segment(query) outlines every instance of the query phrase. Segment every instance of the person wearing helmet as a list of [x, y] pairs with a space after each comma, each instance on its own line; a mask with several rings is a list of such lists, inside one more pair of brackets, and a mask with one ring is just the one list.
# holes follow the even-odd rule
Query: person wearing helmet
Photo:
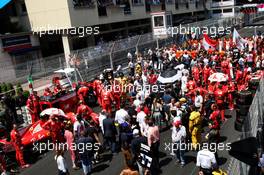
[[176, 155], [176, 159], [177, 163], [180, 163], [182, 167], [183, 166], [185, 165], [185, 159], [184, 157], [185, 149], [182, 149], [186, 147], [181, 147], [184, 143], [185, 145], [186, 133], [186, 128], [182, 125], [180, 120], [178, 120], [173, 122], [172, 133], [171, 138], [172, 136], [172, 142], [174, 146], [173, 150]]

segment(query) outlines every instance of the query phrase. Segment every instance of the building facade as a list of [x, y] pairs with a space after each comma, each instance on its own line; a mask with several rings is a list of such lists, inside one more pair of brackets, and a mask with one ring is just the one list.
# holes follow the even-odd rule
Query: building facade
[[[124, 38], [135, 35], [151, 32], [151, 12], [170, 11], [173, 15], [173, 25], [178, 25], [184, 23], [188, 23], [209, 18], [206, 12], [210, 9], [211, 1], [207, 0], [55, 0], [27, 0], [26, 5], [31, 26], [33, 32], [40, 35], [41, 32], [40, 42], [42, 49], [47, 53], [63, 52], [67, 55], [70, 51], [95, 45], [103, 41], [109, 41]], [[75, 27], [80, 29], [89, 28], [92, 32], [84, 36], [81, 36], [77, 34], [70, 34]], [[48, 31], [54, 30], [48, 34]], [[63, 48], [61, 45], [63, 42]]]

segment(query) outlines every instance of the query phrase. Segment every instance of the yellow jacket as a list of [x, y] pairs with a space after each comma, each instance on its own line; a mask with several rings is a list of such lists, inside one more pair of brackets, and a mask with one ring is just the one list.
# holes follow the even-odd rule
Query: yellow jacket
[[194, 111], [190, 114], [189, 121], [189, 130], [192, 131], [194, 127], [198, 126], [196, 125], [201, 125], [202, 121], [201, 117], [200, 112], [196, 111]]
[[212, 175], [226, 175], [228, 174], [220, 169], [216, 170], [218, 171], [214, 171], [213, 170]]

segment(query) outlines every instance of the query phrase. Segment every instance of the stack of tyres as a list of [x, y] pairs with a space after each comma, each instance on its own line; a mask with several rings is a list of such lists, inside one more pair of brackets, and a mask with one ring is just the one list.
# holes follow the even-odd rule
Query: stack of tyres
[[253, 99], [253, 96], [251, 91], [241, 91], [239, 92], [238, 92], [236, 100], [236, 115], [235, 128], [236, 130], [241, 132], [242, 130], [243, 125], [246, 118], [248, 114], [249, 109]]

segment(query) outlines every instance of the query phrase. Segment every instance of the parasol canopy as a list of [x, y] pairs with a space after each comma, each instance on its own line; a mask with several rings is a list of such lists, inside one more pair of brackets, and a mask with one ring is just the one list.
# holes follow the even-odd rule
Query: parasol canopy
[[50, 108], [43, 110], [40, 114], [40, 116], [49, 115], [55, 115], [62, 116], [66, 116], [64, 112], [60, 109], [56, 108]]
[[228, 75], [222, 73], [216, 72], [218, 73], [214, 73], [207, 79], [211, 82], [224, 82], [228, 80]]

